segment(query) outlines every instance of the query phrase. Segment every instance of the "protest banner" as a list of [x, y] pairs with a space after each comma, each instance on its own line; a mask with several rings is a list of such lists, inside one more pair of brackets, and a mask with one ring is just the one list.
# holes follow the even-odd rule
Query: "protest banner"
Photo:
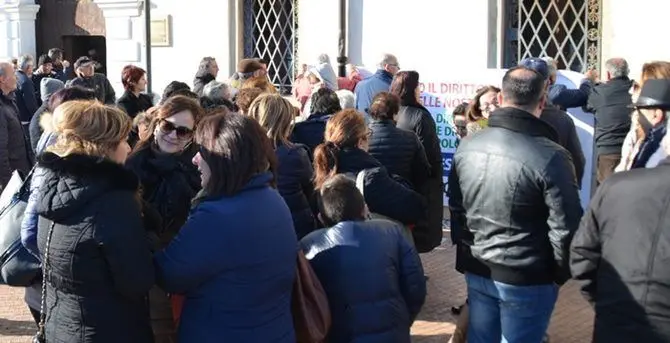
[[[502, 69], [488, 69], [462, 77], [452, 76], [439, 77], [440, 72], [425, 73], [421, 74], [424, 80], [420, 85], [422, 93], [421, 101], [431, 114], [435, 120], [442, 153], [442, 164], [444, 184], [443, 193], [446, 207], [448, 203], [448, 189], [447, 178], [451, 169], [453, 157], [458, 144], [458, 138], [454, 127], [452, 113], [454, 108], [464, 102], [469, 102], [480, 87], [487, 85], [501, 86], [502, 78], [506, 70]], [[586, 207], [590, 199], [591, 191], [594, 119], [592, 114], [584, 113], [579, 107], [567, 110], [575, 123], [586, 161], [580, 196], [582, 207]], [[577, 88], [583, 78], [582, 74], [570, 71], [559, 71], [556, 83], [563, 84], [572, 89]]]

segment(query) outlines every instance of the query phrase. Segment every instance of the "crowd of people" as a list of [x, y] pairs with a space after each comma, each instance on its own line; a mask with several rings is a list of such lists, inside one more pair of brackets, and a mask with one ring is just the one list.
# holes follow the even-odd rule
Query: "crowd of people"
[[[219, 69], [215, 58], [203, 57], [191, 87], [178, 79], [168, 84], [159, 100], [146, 92], [146, 72], [137, 66], [127, 65], [120, 75], [125, 92], [118, 99], [106, 75], [96, 72], [96, 61], [84, 55], [71, 67], [57, 48], [38, 58], [37, 72], [31, 55], [0, 64], [0, 186], [5, 188], [15, 170], [30, 176], [28, 205], [21, 219], [21, 244], [43, 264], [43, 272], [26, 288], [25, 301], [40, 330], [36, 339], [49, 342], [166, 342], [177, 338], [181, 342], [303, 342], [296, 327], [296, 284], [303, 255], [323, 289], [331, 322], [325, 342], [410, 342], [410, 329], [426, 298], [426, 278], [419, 256], [442, 244], [443, 206], [450, 209], [451, 237], [457, 252], [456, 270], [465, 274], [468, 290], [467, 304], [451, 310], [460, 317], [453, 342], [543, 342], [560, 286], [573, 277], [596, 310], [594, 342], [668, 342], [670, 322], [665, 246], [670, 242], [664, 226], [669, 195], [662, 181], [670, 146], [665, 138], [670, 100], [670, 62], [645, 63], [639, 82], [631, 80], [625, 59], [608, 59], [604, 83], [591, 71], [577, 90], [557, 84], [557, 64], [551, 58], [529, 58], [507, 71], [501, 83], [480, 88], [471, 101], [453, 109], [453, 126], [460, 140], [448, 179], [449, 203], [443, 204], [443, 162], [434, 118], [420, 102], [420, 73], [401, 69], [396, 56], [384, 53], [374, 74], [365, 78], [351, 65], [345, 77], [337, 77], [327, 55], [320, 55], [313, 67], [303, 64], [290, 96], [280, 94], [268, 78], [267, 61], [243, 58], [232, 78], [217, 82]], [[595, 114], [598, 188], [585, 215], [578, 195], [586, 161], [572, 120], [566, 109], [580, 106]]]

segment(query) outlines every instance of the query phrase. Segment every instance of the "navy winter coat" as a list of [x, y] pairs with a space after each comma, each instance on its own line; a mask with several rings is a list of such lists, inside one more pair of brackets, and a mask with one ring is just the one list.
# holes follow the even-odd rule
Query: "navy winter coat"
[[179, 327], [179, 343], [255, 342], [296, 343], [291, 310], [291, 296], [295, 273], [298, 246], [290, 211], [278, 192], [269, 186], [273, 174], [267, 172], [254, 176], [239, 193], [229, 197], [205, 197], [193, 210], [187, 222], [167, 248], [155, 256], [158, 283], [166, 292], [186, 295]]
[[37, 111], [38, 107], [37, 99], [35, 93], [35, 86], [31, 78], [22, 71], [16, 71], [17, 83], [17, 88], [15, 92], [16, 96], [16, 104], [19, 110], [19, 120], [22, 122], [29, 122], [36, 111]]
[[275, 151], [279, 163], [277, 181], [277, 189], [285, 201], [291, 212], [296, 233], [299, 239], [311, 232], [316, 228], [316, 221], [313, 213], [316, 211], [313, 182], [313, 169], [309, 157], [309, 153], [304, 145], [298, 145], [288, 146], [280, 144]]
[[295, 124], [291, 137], [291, 142], [305, 145], [309, 148], [310, 154], [310, 159], [312, 159], [315, 148], [324, 141], [325, 130], [327, 122], [332, 116], [331, 114], [315, 114], [310, 115], [306, 120]]
[[329, 343], [410, 343], [410, 326], [423, 305], [426, 294], [426, 285], [421, 262], [417, 253], [403, 236], [400, 227], [390, 221], [380, 220], [355, 222], [342, 222], [331, 228], [316, 231], [304, 238], [301, 242], [302, 249], [326, 291], [332, 316], [332, 326], [328, 339]]

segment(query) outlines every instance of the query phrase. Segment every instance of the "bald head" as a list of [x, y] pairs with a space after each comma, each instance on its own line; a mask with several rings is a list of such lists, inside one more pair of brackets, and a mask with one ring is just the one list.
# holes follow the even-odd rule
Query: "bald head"
[[531, 69], [522, 66], [518, 66], [508, 70], [503, 78], [501, 94], [501, 101], [502, 107], [513, 107], [521, 109], [534, 115], [539, 118], [544, 106], [545, 85], [545, 81], [542, 75]]
[[10, 93], [16, 89], [16, 78], [15, 74], [14, 65], [10, 62], [6, 62], [2, 61], [4, 62], [0, 62], [0, 91], [5, 95]]
[[630, 71], [629, 68], [628, 63], [625, 59], [621, 58], [612, 58], [607, 60], [605, 65], [606, 69], [607, 75], [608, 80], [616, 78], [624, 77], [628, 77]]
[[14, 71], [14, 66], [11, 62], [1, 61], [0, 64], [0, 77], [4, 76], [8, 73], [10, 72], [13, 73]]

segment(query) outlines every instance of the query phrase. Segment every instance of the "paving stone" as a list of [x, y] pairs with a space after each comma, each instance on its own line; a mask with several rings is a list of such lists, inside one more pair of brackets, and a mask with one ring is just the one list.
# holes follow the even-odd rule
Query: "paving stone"
[[[413, 342], [420, 343], [446, 343], [454, 331], [456, 319], [451, 313], [451, 307], [462, 304], [466, 296], [465, 280], [462, 275], [454, 270], [455, 251], [447, 241], [431, 253], [422, 255], [425, 272], [429, 277], [427, 284], [428, 294], [426, 302], [412, 329]], [[592, 334], [593, 312], [588, 304], [581, 296], [575, 284], [569, 282], [561, 289], [549, 330], [552, 343], [580, 343], [589, 342]], [[0, 286], [0, 333], [0, 343], [29, 343], [32, 336], [35, 332], [36, 327], [23, 300], [24, 292], [22, 288], [13, 288]]]

